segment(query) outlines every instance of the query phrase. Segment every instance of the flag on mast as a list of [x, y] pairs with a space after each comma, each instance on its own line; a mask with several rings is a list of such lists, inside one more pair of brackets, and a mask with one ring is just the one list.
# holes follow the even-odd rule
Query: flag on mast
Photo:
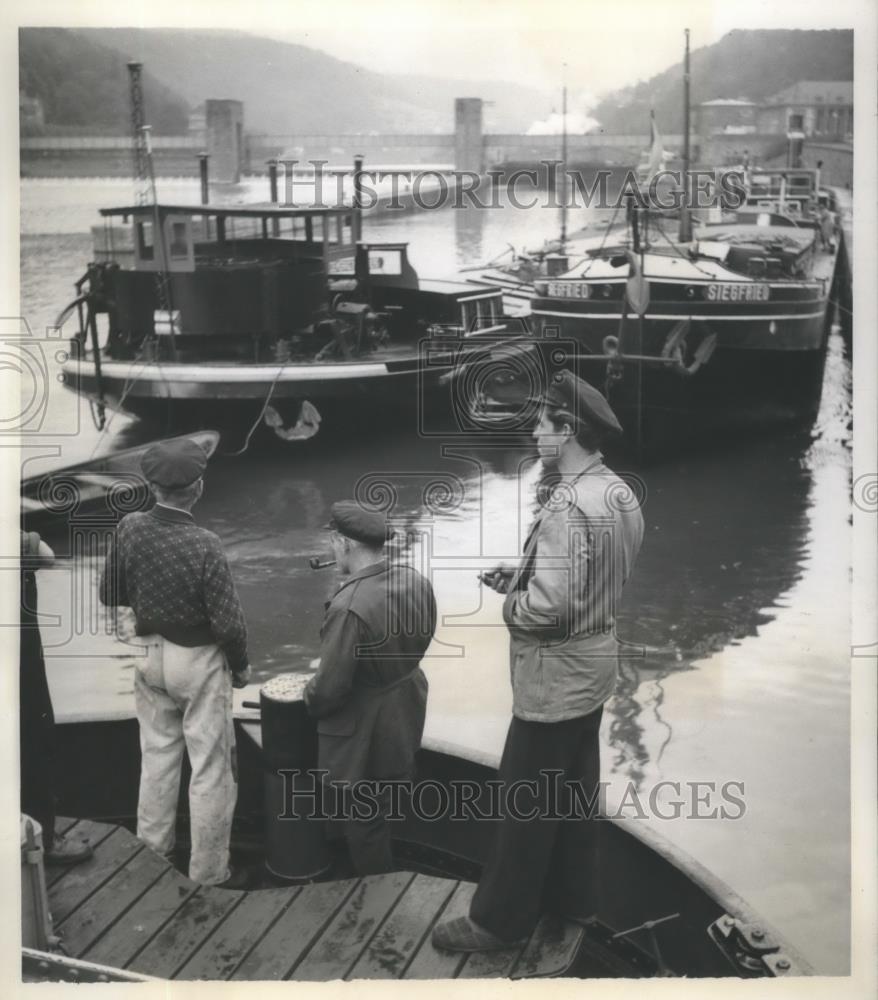
[[655, 120], [654, 111], [650, 111], [651, 140], [647, 170], [647, 183], [649, 183], [661, 168], [664, 161], [664, 151], [662, 138], [656, 124]]

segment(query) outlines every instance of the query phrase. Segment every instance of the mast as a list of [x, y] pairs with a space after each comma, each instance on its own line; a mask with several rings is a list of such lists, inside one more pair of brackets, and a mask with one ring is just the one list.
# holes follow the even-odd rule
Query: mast
[[560, 241], [562, 253], [565, 247], [567, 236], [567, 88], [565, 80], [562, 93], [562, 137], [561, 158], [562, 162], [561, 195], [561, 217]]
[[129, 75], [129, 89], [137, 204], [142, 205], [152, 204], [153, 250], [156, 265], [155, 278], [156, 295], [159, 308], [166, 318], [169, 326], [169, 336], [172, 356], [176, 357], [176, 343], [170, 285], [162, 217], [158, 205], [154, 164], [150, 142], [150, 126], [146, 126], [142, 84], [142, 64], [132, 61], [127, 64]]
[[691, 238], [690, 195], [689, 173], [690, 169], [690, 34], [688, 27], [685, 31], [685, 47], [683, 81], [683, 203], [681, 207], [679, 235], [680, 242], [688, 242]]

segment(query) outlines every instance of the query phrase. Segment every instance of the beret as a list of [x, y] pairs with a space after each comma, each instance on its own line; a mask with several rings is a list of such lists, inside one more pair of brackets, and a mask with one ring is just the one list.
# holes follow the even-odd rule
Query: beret
[[603, 394], [587, 382], [566, 369], [553, 374], [545, 393], [540, 397], [532, 397], [555, 409], [560, 410], [570, 416], [576, 421], [586, 421], [594, 424], [611, 433], [622, 435], [623, 429], [616, 416]]
[[148, 481], [166, 489], [181, 489], [193, 483], [203, 475], [209, 457], [200, 445], [191, 439], [183, 437], [155, 443], [148, 448], [141, 460], [141, 468]]
[[328, 527], [351, 539], [371, 545], [377, 546], [386, 542], [388, 535], [387, 521], [384, 513], [365, 509], [356, 502], [346, 500], [333, 503], [330, 509], [330, 520]]

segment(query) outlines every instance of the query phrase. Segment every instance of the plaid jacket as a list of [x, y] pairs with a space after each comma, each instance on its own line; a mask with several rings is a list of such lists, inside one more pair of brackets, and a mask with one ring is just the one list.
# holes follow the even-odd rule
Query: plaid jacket
[[197, 525], [190, 513], [157, 504], [151, 511], [130, 513], [118, 524], [115, 541], [108, 552], [100, 585], [100, 599], [107, 606], [128, 606], [134, 610], [138, 635], [158, 634], [179, 645], [190, 647], [217, 643], [223, 650], [233, 673], [244, 672], [248, 662], [246, 627], [243, 612], [220, 540], [215, 534]]

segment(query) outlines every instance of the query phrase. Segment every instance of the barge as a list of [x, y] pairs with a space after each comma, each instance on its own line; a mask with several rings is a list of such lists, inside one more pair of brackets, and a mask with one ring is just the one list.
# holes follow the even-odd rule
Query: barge
[[67, 387], [89, 399], [99, 424], [106, 409], [122, 411], [163, 427], [243, 429], [267, 415], [274, 427], [295, 419], [307, 399], [325, 419], [336, 414], [361, 421], [378, 411], [426, 397], [472, 342], [504, 330], [502, 296], [497, 289], [460, 282], [420, 279], [409, 261], [405, 243], [372, 243], [359, 239], [359, 210], [348, 207], [298, 208], [269, 203], [240, 206], [144, 204], [101, 209], [104, 224], [94, 228], [94, 259], [77, 285], [77, 298], [63, 311], [57, 325], [76, 312], [80, 321], [62, 372]]

